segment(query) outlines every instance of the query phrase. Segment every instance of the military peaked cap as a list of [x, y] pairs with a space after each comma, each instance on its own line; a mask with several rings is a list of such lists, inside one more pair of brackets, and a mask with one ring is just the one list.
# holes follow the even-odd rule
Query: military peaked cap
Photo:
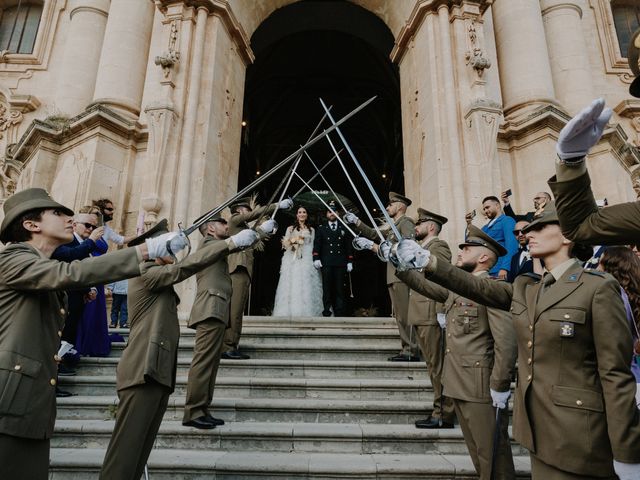
[[6, 233], [8, 228], [12, 222], [28, 212], [33, 210], [54, 209], [62, 210], [66, 215], [73, 216], [74, 212], [70, 209], [54, 201], [50, 196], [46, 190], [39, 188], [28, 188], [17, 193], [8, 198], [3, 204], [4, 218], [0, 227], [0, 241], [7, 243]]
[[247, 208], [251, 209], [251, 197], [244, 197], [238, 199], [230, 205], [230, 209], [243, 206]]
[[389, 203], [400, 202], [408, 206], [412, 205], [412, 201], [408, 198], [395, 192], [389, 192]]
[[150, 229], [146, 232], [136, 237], [129, 242], [127, 246], [131, 247], [136, 246], [142, 244], [145, 240], [156, 237], [169, 231], [168, 227], [168, 223], [167, 219], [163, 219], [158, 222]]
[[445, 217], [426, 210], [418, 207], [418, 217], [416, 223], [417, 224], [427, 221], [433, 221], [441, 226], [447, 223], [448, 219]]
[[506, 255], [508, 253], [506, 249], [487, 234], [477, 227], [473, 225], [469, 225], [464, 243], [459, 244], [459, 248], [461, 249], [466, 246], [482, 246], [487, 248], [494, 252], [499, 257]]

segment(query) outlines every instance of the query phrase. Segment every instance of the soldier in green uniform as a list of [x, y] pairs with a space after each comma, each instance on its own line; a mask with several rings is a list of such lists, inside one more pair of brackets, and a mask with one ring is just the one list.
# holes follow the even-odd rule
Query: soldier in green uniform
[[[399, 354], [388, 359], [392, 361], [419, 361], [418, 348], [412, 326], [408, 323], [409, 288], [395, 276], [395, 269], [390, 263], [387, 268], [387, 275], [386, 279], [393, 310], [396, 320], [401, 340], [402, 349]], [[388, 204], [386, 208], [387, 212], [393, 221], [398, 231], [403, 238], [414, 238], [415, 222], [406, 215], [407, 208], [412, 203], [409, 198], [394, 192], [390, 192]], [[347, 213], [344, 217], [345, 222], [353, 225], [355, 230], [365, 237], [373, 241], [379, 238], [375, 230], [362, 222], [352, 213]], [[397, 242], [397, 240], [389, 224], [384, 224], [380, 229], [389, 241]]]
[[[415, 422], [416, 428], [453, 428], [455, 420], [455, 414], [452, 400], [448, 397], [443, 395], [441, 379], [444, 361], [444, 351], [446, 347], [446, 339], [444, 329], [444, 304], [424, 295], [415, 290], [411, 290], [409, 296], [408, 321], [415, 329], [417, 342], [425, 360], [433, 389], [434, 394], [433, 411], [429, 417]], [[448, 222], [447, 218], [418, 207], [418, 216], [415, 228], [415, 239], [422, 246], [443, 262], [451, 262], [451, 250], [446, 242], [438, 237], [443, 225]]]
[[610, 275], [583, 268], [572, 256], [573, 243], [562, 235], [554, 205], [549, 202], [526, 228], [531, 255], [544, 261], [546, 271], [541, 282], [536, 274], [522, 274], [511, 284], [478, 277], [440, 261], [414, 242], [408, 241], [398, 246], [399, 263], [425, 269], [429, 279], [462, 296], [491, 307], [511, 311], [518, 344], [518, 375], [514, 404], [513, 434], [516, 440], [530, 451], [533, 480], [615, 479], [617, 474], [621, 480], [640, 478], [640, 416], [635, 404], [635, 381], [630, 371], [629, 360], [632, 356], [632, 339], [620, 294], [620, 286]]
[[[222, 358], [229, 359], [247, 359], [250, 357], [237, 350], [241, 334], [243, 314], [248, 300], [253, 268], [254, 252], [250, 249], [235, 252], [228, 256], [229, 271], [232, 284], [231, 306], [229, 324], [225, 334]], [[248, 223], [274, 211], [276, 207], [280, 209], [290, 209], [293, 203], [291, 199], [284, 199], [279, 203], [253, 209], [251, 207], [251, 197], [245, 197], [238, 200], [230, 206], [231, 216], [228, 221], [228, 230], [230, 235], [234, 235], [249, 227]]]
[[[174, 232], [149, 240], [138, 247], [69, 263], [51, 260], [50, 256], [57, 247], [70, 242], [73, 237], [72, 211], [52, 200], [44, 189], [30, 188], [9, 197], [3, 206], [5, 216], [0, 227], [0, 241], [10, 244], [0, 252], [0, 478], [16, 480], [44, 480], [48, 478], [49, 445], [55, 422], [56, 410], [55, 388], [59, 358], [57, 354], [66, 314], [66, 296], [64, 290], [105, 283], [140, 275], [140, 260], [167, 255], [166, 242], [177, 238]], [[171, 244], [177, 252], [186, 245], [180, 241]]]
[[[445, 303], [447, 344], [445, 352], [442, 381], [446, 395], [452, 399], [472, 460], [481, 480], [498, 479], [514, 479], [515, 473], [508, 432], [508, 416], [497, 426], [494, 407], [500, 402], [500, 408], [505, 409], [510, 393], [511, 378], [514, 370], [517, 350], [514, 330], [509, 313], [495, 308], [489, 308], [454, 293], [426, 279], [423, 273], [411, 269], [395, 274], [413, 290], [436, 302]], [[490, 278], [489, 271], [507, 250], [476, 226], [470, 225], [465, 242], [459, 245], [457, 267], [472, 274], [478, 278]], [[491, 473], [494, 430], [499, 427], [499, 441], [495, 455], [495, 472]], [[449, 264], [450, 260], [443, 260], [438, 256], [438, 261]]]
[[[222, 242], [209, 243], [175, 265], [171, 257], [162, 257], [152, 261], [145, 261], [140, 264], [141, 276], [130, 280], [128, 294], [129, 316], [131, 328], [129, 340], [117, 367], [117, 386], [119, 401], [115, 425], [100, 475], [100, 479], [140, 480], [168, 404], [168, 400], [175, 387], [178, 345], [180, 334], [177, 310], [179, 299], [172, 285], [182, 281], [240, 247], [248, 247], [257, 240], [258, 234], [252, 230], [244, 230]], [[142, 244], [147, 238], [154, 238], [168, 231], [167, 220], [163, 219], [153, 228], [129, 242], [130, 247]]]

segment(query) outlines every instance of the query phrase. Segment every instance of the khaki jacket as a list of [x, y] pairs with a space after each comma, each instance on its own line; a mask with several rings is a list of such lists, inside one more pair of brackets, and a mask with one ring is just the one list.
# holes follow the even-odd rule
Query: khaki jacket
[[136, 385], [147, 383], [150, 379], [169, 388], [173, 392], [175, 385], [177, 355], [180, 333], [177, 312], [178, 297], [173, 286], [226, 256], [233, 247], [231, 240], [225, 241], [209, 242], [179, 263], [161, 266], [152, 261], [143, 262], [140, 267], [142, 275], [129, 281], [127, 302], [131, 327], [129, 340], [117, 368], [117, 389], [121, 390]]
[[[232, 286], [227, 259], [227, 256], [219, 257], [216, 262], [201, 270], [196, 273], [196, 280], [197, 286], [196, 295], [187, 324], [188, 327], [195, 328], [199, 322], [212, 318], [222, 321], [225, 325], [229, 325], [230, 303], [232, 291]], [[211, 236], [206, 236], [203, 240], [201, 249], [211, 244], [225, 243], [227, 240], [220, 240], [216, 239]]]
[[[239, 233], [241, 230], [249, 228], [248, 222], [256, 220], [262, 216], [272, 213], [276, 207], [276, 203], [268, 206], [259, 207], [246, 214], [235, 213], [231, 215], [228, 221], [229, 236]], [[244, 267], [251, 279], [253, 271], [254, 252], [252, 248], [248, 248], [230, 254], [228, 258], [229, 273], [234, 273], [240, 267]]]
[[19, 437], [37, 439], [50, 438], [55, 423], [56, 411], [55, 389], [57, 374], [56, 357], [66, 316], [66, 295], [63, 290], [107, 283], [141, 274], [137, 250], [133, 248], [69, 263], [44, 258], [39, 251], [24, 242], [8, 245], [0, 254], [0, 433]]
[[[412, 289], [409, 294], [408, 319], [409, 324], [420, 326], [431, 326], [440, 328], [437, 319], [437, 313], [444, 313], [444, 306], [443, 304], [421, 294], [417, 291]], [[424, 247], [426, 248], [441, 261], [451, 262], [451, 252], [448, 243], [434, 236]]]
[[590, 185], [590, 178], [586, 168], [582, 167], [583, 175], [567, 180], [562, 179], [567, 170], [576, 168], [557, 166], [558, 176], [550, 179], [548, 183], [554, 195], [558, 217], [565, 236], [574, 241], [587, 244], [606, 245], [634, 244], [640, 242], [640, 202], [628, 202], [598, 209]]
[[518, 344], [518, 377], [514, 402], [513, 432], [516, 440], [548, 464], [579, 475], [594, 476], [613, 476], [612, 459], [627, 463], [640, 463], [640, 416], [635, 403], [635, 380], [630, 371], [629, 362], [632, 357], [632, 338], [619, 291], [619, 285], [610, 275], [590, 270], [586, 271], [576, 262], [538, 300], [539, 276], [532, 274], [521, 275], [511, 284], [475, 277], [444, 262], [434, 261], [428, 265], [431, 280], [464, 296], [489, 306], [511, 311]]
[[[403, 238], [413, 238], [415, 234], [415, 223], [411, 218], [405, 215], [399, 218], [395, 221], [395, 225], [400, 234]], [[358, 221], [356, 225], [354, 225], [354, 230], [373, 241], [380, 240], [375, 229], [365, 224], [361, 221]], [[387, 284], [389, 285], [400, 282], [402, 281], [395, 276], [395, 268], [389, 261], [387, 264]], [[386, 232], [385, 238], [395, 243], [397, 239], [389, 226], [386, 224], [381, 227], [383, 234]]]
[[[510, 314], [495, 308], [489, 308], [446, 289], [424, 278], [422, 274], [414, 270], [398, 273], [411, 288], [436, 301], [445, 303], [447, 337], [442, 380], [445, 396], [471, 402], [486, 403], [491, 402], [490, 389], [503, 392], [509, 390], [514, 369], [517, 350], [515, 334]], [[490, 278], [488, 272], [482, 272], [477, 278]]]

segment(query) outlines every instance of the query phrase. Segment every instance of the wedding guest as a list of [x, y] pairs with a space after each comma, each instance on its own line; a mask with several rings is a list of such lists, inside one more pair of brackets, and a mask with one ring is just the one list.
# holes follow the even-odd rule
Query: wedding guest
[[486, 233], [508, 251], [504, 256], [500, 257], [490, 271], [490, 275], [499, 279], [506, 280], [510, 269], [511, 259], [518, 249], [518, 243], [513, 234], [515, 222], [512, 218], [505, 215], [502, 210], [499, 200], [494, 196], [488, 196], [483, 199], [482, 205], [483, 213], [489, 221], [482, 227], [482, 231]]
[[513, 233], [518, 242], [518, 249], [512, 257], [509, 272], [507, 278], [508, 282], [513, 283], [516, 277], [521, 274], [533, 272], [534, 270], [533, 260], [529, 252], [527, 245], [528, 241], [523, 231], [523, 229], [530, 223], [524, 219], [516, 222]]
[[110, 241], [118, 245], [124, 245], [131, 241], [136, 236], [134, 235], [123, 236], [114, 231], [108, 223], [113, 220], [115, 209], [113, 202], [105, 197], [92, 202], [95, 208], [99, 209], [105, 227], [104, 238], [106, 241]]
[[111, 293], [112, 297], [111, 311], [110, 315], [111, 319], [110, 328], [116, 328], [118, 325], [122, 328], [128, 327], [128, 310], [127, 308], [128, 280], [125, 280], [114, 282], [106, 286]]

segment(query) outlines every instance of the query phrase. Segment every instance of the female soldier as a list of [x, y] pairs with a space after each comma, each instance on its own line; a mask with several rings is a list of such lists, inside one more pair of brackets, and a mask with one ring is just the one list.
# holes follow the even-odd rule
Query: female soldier
[[[49, 259], [51, 254], [59, 246], [70, 242], [73, 237], [72, 211], [52, 200], [44, 189], [32, 188], [20, 192], [7, 199], [3, 206], [5, 215], [0, 228], [0, 241], [10, 244], [0, 253], [0, 479], [44, 480], [48, 478], [49, 444], [55, 421], [56, 411], [55, 389], [59, 346], [65, 319], [66, 296], [64, 290], [133, 277], [140, 274], [139, 262], [143, 259], [167, 255], [166, 242], [175, 237], [176, 233], [168, 233], [135, 248], [127, 249], [100, 257], [67, 263]], [[171, 243], [180, 250], [184, 245]]]
[[537, 213], [533, 222], [526, 227], [531, 255], [544, 261], [546, 270], [541, 282], [536, 274], [524, 274], [511, 284], [475, 277], [445, 262], [439, 262], [414, 242], [404, 241], [397, 249], [400, 264], [424, 267], [429, 279], [459, 294], [489, 306], [512, 311], [518, 344], [518, 377], [515, 395], [513, 437], [531, 452], [532, 479], [567, 480], [591, 478], [606, 479], [640, 479], [640, 418], [635, 403], [635, 381], [629, 369], [632, 348], [631, 335], [620, 296], [618, 283], [609, 275], [596, 271], [585, 271], [572, 256], [572, 243], [562, 235], [554, 205], [550, 203]]

